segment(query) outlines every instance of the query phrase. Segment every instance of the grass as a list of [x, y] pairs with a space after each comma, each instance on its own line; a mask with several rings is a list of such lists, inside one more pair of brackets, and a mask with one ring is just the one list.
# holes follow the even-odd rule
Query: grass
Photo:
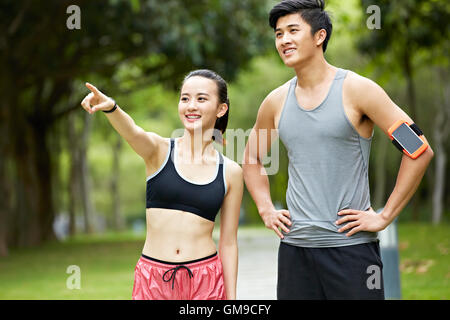
[[446, 300], [450, 299], [450, 225], [433, 226], [426, 224], [399, 224], [398, 228], [399, 248], [401, 277], [402, 295], [402, 299], [425, 299], [430, 300], [441, 299]]
[[[0, 299], [101, 299], [131, 299], [134, 268], [143, 246], [144, 236], [127, 233], [118, 234], [110, 233], [102, 235], [82, 236], [60, 243], [50, 243], [38, 248], [19, 249], [12, 251], [8, 257], [0, 259]], [[449, 237], [450, 225], [446, 224], [435, 227], [427, 224], [410, 224], [400, 223], [398, 230], [402, 293], [402, 299], [450, 299], [450, 241]], [[68, 289], [66, 283], [72, 275], [65, 272], [70, 264], [79, 266], [81, 273], [81, 290]], [[252, 234], [259, 231], [251, 227], [249, 230]]]
[[[66, 242], [48, 244], [42, 247], [30, 249], [22, 249], [14, 251], [5, 259], [0, 259], [0, 299], [130, 299], [133, 282], [133, 276], [134, 268], [143, 246], [144, 236], [138, 237], [126, 232], [126, 234], [113, 234], [90, 236], [80, 236]], [[70, 265], [75, 265], [80, 268], [81, 276], [81, 290], [67, 289], [66, 282], [72, 274], [65, 273]]]

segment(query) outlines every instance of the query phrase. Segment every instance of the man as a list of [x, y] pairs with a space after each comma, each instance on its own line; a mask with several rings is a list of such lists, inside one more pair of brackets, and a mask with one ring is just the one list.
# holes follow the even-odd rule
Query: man
[[[374, 124], [387, 134], [394, 123], [401, 119], [413, 125], [412, 119], [388, 97], [382, 88], [372, 81], [355, 73], [332, 66], [325, 60], [324, 55], [332, 29], [331, 21], [324, 7], [324, 1], [306, 0], [287, 0], [275, 5], [270, 14], [270, 25], [274, 29], [276, 49], [286, 66], [295, 70], [296, 77], [272, 91], [262, 103], [246, 147], [243, 168], [246, 185], [255, 202], [266, 227], [274, 230], [281, 239], [278, 256], [278, 274], [277, 299], [384, 299], [384, 286], [367, 285], [372, 270], [378, 270], [381, 278], [382, 263], [380, 257], [377, 232], [387, 227], [403, 209], [416, 190], [433, 155], [430, 146], [416, 159], [403, 155], [395, 186], [382, 212], [378, 214], [371, 208], [368, 177], [368, 162]], [[269, 181], [262, 164], [262, 159], [268, 152], [275, 136], [271, 132], [277, 132], [288, 152], [289, 162], [288, 172], [289, 178], [286, 198], [288, 210], [276, 210], [270, 196]]]

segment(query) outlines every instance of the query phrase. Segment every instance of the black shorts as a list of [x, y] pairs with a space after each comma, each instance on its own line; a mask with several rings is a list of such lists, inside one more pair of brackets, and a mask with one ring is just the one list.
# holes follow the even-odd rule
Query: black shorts
[[309, 248], [293, 246], [281, 242], [278, 254], [278, 267], [277, 300], [289, 300], [312, 299], [316, 300], [329, 299], [371, 299], [384, 300], [384, 290], [382, 272], [382, 263], [380, 255], [379, 241], [367, 243], [340, 247], [320, 248]]

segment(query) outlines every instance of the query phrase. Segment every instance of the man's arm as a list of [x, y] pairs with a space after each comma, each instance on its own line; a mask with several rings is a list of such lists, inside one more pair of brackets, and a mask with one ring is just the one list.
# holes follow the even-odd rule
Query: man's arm
[[244, 172], [244, 178], [246, 186], [256, 205], [259, 213], [264, 222], [266, 227], [275, 231], [282, 240], [283, 236], [279, 229], [280, 228], [287, 233], [289, 230], [285, 225], [291, 225], [289, 212], [286, 210], [276, 210], [271, 199], [269, 180], [262, 162], [263, 157], [266, 156], [271, 146], [273, 139], [277, 138], [275, 134], [274, 118], [276, 107], [276, 101], [280, 101], [279, 92], [274, 91], [264, 100], [260, 107], [255, 124], [248, 139], [244, 155], [244, 159], [242, 167]]
[[[349, 209], [337, 213], [345, 216], [337, 221], [338, 224], [350, 221], [347, 225], [339, 230], [341, 232], [351, 229], [347, 234], [349, 236], [362, 230], [376, 232], [382, 230], [390, 224], [399, 214], [409, 201], [417, 189], [430, 162], [434, 154], [430, 145], [425, 152], [416, 159], [413, 159], [403, 154], [395, 186], [381, 214], [376, 214], [372, 209], [366, 212]], [[349, 72], [349, 88], [348, 92], [351, 92], [352, 98], [359, 110], [370, 119], [388, 136], [388, 130], [390, 126], [400, 119], [407, 121], [410, 124], [414, 122], [404, 111], [393, 102], [382, 88], [374, 82], [368, 79]]]

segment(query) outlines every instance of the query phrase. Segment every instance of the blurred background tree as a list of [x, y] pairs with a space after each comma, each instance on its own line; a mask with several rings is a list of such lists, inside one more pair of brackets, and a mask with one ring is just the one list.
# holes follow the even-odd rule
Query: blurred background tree
[[[0, 3], [0, 89], [0, 202], [0, 255], [6, 255], [10, 247], [36, 245], [55, 238], [54, 225], [62, 221], [69, 234], [127, 228], [145, 219], [145, 165], [100, 113], [92, 117], [81, 109], [80, 101], [88, 93], [83, 83], [90, 82], [115, 99], [140, 127], [167, 137], [181, 126], [177, 112], [179, 86], [185, 74], [195, 68], [211, 68], [228, 80], [231, 103], [229, 129], [248, 130], [253, 126], [260, 103], [268, 93], [294, 76], [293, 71], [283, 65], [274, 48], [272, 31], [268, 25], [268, 13], [276, 0], [161, 0], [48, 1], [44, 2], [7, 0]], [[352, 0], [345, 1], [329, 0], [326, 9], [332, 12], [333, 32], [326, 54], [327, 60], [336, 66], [352, 70], [379, 83], [397, 104], [410, 114], [424, 131], [437, 154], [413, 200], [421, 214], [412, 215], [409, 205], [401, 215], [399, 221], [414, 219], [422, 221], [448, 222], [450, 202], [448, 181], [449, 121], [448, 37], [449, 5], [445, 0], [406, 0], [401, 2]], [[395, 183], [401, 156], [380, 130], [376, 129], [372, 146], [369, 172], [374, 209], [383, 206]], [[270, 176], [273, 202], [280, 207], [286, 207], [287, 157], [281, 142], [278, 174]], [[242, 208], [242, 223], [262, 223], [252, 199], [245, 190]], [[381, 29], [369, 30], [365, 24], [369, 16], [365, 11], [370, 3], [381, 8]], [[70, 15], [66, 11], [70, 5], [78, 5], [81, 12], [81, 29], [68, 30], [66, 22]], [[240, 162], [243, 156], [236, 153], [233, 160]]]
[[[267, 47], [265, 27], [256, 27], [265, 16], [266, 9], [259, 0], [233, 1], [155, 1], [19, 1], [11, 1], [0, 3], [0, 26], [3, 31], [0, 40], [1, 56], [1, 118], [2, 135], [0, 142], [2, 157], [0, 164], [1, 187], [4, 206], [0, 210], [1, 221], [0, 246], [3, 255], [10, 245], [24, 246], [38, 244], [46, 240], [54, 239], [53, 224], [56, 212], [62, 210], [60, 198], [64, 192], [64, 187], [58, 179], [58, 170], [63, 137], [67, 132], [61, 129], [67, 125], [69, 139], [66, 148], [72, 152], [72, 179], [66, 182], [70, 186], [73, 178], [79, 181], [79, 187], [70, 187], [70, 202], [75, 201], [74, 192], [81, 196], [86, 231], [91, 232], [89, 219], [94, 209], [90, 196], [89, 173], [86, 157], [90, 128], [88, 115], [80, 113], [79, 102], [83, 94], [81, 88], [83, 81], [90, 81], [109, 88], [105, 92], [116, 95], [136, 90], [150, 83], [162, 83], [161, 90], [172, 90], [178, 86], [184, 74], [195, 68], [212, 68], [232, 80], [237, 71], [254, 55]], [[65, 24], [69, 16], [66, 11], [70, 5], [77, 5], [81, 10], [81, 29], [69, 30]], [[73, 122], [82, 119], [81, 129], [76, 130]], [[77, 116], [67, 117], [74, 110], [79, 111]]]
[[[446, 171], [446, 159], [445, 142], [448, 138], [449, 131], [448, 126], [450, 119], [450, 107], [448, 98], [449, 90], [449, 76], [448, 72], [449, 64], [450, 40], [450, 2], [442, 0], [408, 0], [400, 1], [378, 0], [361, 0], [362, 8], [366, 8], [372, 5], [378, 6], [382, 15], [381, 29], [362, 29], [358, 44], [361, 53], [366, 54], [373, 58], [372, 64], [376, 65], [379, 70], [386, 73], [391, 77], [396, 73], [406, 80], [406, 102], [404, 107], [414, 121], [422, 127], [427, 121], [428, 135], [436, 152], [434, 186], [428, 188], [433, 194], [433, 223], [439, 223], [442, 218]], [[432, 94], [419, 106], [419, 95], [423, 94], [424, 87], [415, 85], [424, 69], [431, 76], [433, 85]], [[413, 220], [419, 220], [421, 197], [415, 196], [413, 200]], [[385, 176], [386, 170], [377, 170], [377, 175]], [[425, 188], [422, 183], [421, 193]], [[383, 176], [382, 180], [387, 181]]]

